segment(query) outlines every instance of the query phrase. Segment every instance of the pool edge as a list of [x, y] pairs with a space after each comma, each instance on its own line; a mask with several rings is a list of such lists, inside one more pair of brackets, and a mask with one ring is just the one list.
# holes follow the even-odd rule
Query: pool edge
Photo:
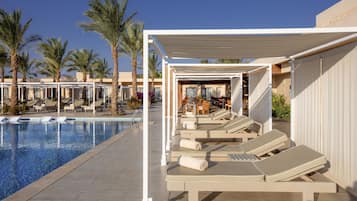
[[134, 126], [126, 129], [111, 137], [95, 147], [80, 155], [49, 173], [37, 180], [28, 185], [11, 195], [4, 199], [3, 201], [16, 201], [23, 200], [21, 201], [29, 200], [48, 187], [56, 182], [76, 169], [81, 166], [89, 160], [94, 157], [114, 143], [121, 139], [125, 135], [130, 134], [133, 129], [137, 129], [141, 127], [141, 123], [137, 123], [138, 126]]

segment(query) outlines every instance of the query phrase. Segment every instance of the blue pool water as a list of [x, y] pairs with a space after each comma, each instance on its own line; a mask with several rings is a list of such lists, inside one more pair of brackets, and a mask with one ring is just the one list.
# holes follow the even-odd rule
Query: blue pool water
[[77, 122], [62, 124], [55, 123], [51, 124], [32, 123], [12, 124], [6, 124], [0, 125], [0, 201], [27, 185], [31, 183], [83, 153], [130, 126], [128, 123], [114, 121], [106, 122], [87, 122]]

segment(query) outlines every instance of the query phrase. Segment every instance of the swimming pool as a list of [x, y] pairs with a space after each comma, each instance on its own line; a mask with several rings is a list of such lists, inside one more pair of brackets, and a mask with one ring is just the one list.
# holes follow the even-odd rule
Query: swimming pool
[[115, 121], [87, 121], [74, 121], [70, 123], [52, 123], [48, 124], [40, 123], [2, 124], [0, 126], [0, 201], [27, 185], [33, 182], [76, 157], [92, 148], [114, 135], [131, 126], [132, 123]]

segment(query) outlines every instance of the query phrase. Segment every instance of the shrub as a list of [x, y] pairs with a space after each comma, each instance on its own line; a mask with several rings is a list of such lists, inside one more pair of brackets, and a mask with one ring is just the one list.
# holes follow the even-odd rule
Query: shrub
[[281, 119], [288, 120], [290, 119], [290, 105], [286, 103], [286, 101], [283, 95], [275, 94], [273, 94], [272, 97], [272, 113], [273, 117]]
[[130, 100], [127, 101], [127, 105], [129, 109], [138, 109], [141, 105], [141, 101], [135, 98], [136, 97], [131, 97]]

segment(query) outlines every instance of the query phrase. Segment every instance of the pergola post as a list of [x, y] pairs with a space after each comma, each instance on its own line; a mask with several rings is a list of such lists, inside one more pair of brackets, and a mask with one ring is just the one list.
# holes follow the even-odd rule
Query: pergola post
[[268, 85], [268, 89], [269, 91], [268, 90], [269, 95], [268, 93], [269, 99], [269, 115], [268, 113], [269, 117], [269, 125], [268, 129], [269, 131], [272, 130], [272, 64], [270, 64], [268, 68], [268, 71], [269, 75], [268, 73], [269, 78]]
[[171, 136], [174, 136], [175, 134], [176, 126], [176, 122], [175, 124], [176, 120], [176, 76], [174, 72], [173, 71], [172, 88], [173, 92], [172, 97], [173, 97], [172, 102], [172, 125]]
[[103, 100], [104, 108], [106, 108], [106, 87], [103, 86]]
[[[240, 116], [244, 115], [243, 114], [243, 73], [240, 73], [240, 106], [238, 114]], [[232, 103], [232, 100], [231, 101]]]
[[3, 114], [4, 106], [4, 83], [1, 83], [1, 106], [2, 112]]
[[60, 87], [60, 83], [57, 83], [57, 113], [59, 117], [60, 113], [60, 108], [61, 104], [60, 106], [61, 100], [60, 102], [61, 97], [60, 99], [61, 93], [60, 92], [61, 88]]
[[96, 91], [95, 86], [95, 82], [93, 82], [93, 87], [92, 85], [93, 89], [92, 96], [93, 101], [92, 99], [93, 103], [92, 101], [93, 110], [93, 114], [95, 114], [96, 113], [95, 108], [95, 97], [96, 99], [95, 93]]
[[167, 127], [166, 130], [167, 128], [166, 149], [168, 152], [170, 149], [171, 133], [170, 128], [171, 106], [171, 74], [170, 65], [168, 65], [167, 70], [167, 80], [168, 78], [167, 84], [168, 82], [167, 91], [167, 104], [166, 102], [167, 110]]
[[162, 63], [161, 61], [162, 67], [162, 149], [161, 162], [161, 166], [165, 166], [166, 164], [166, 142], [165, 137], [166, 139], [166, 111], [165, 113], [166, 107], [166, 75], [165, 71], [166, 65], [166, 61], [165, 57], [162, 57]]
[[290, 120], [291, 128], [290, 126], [291, 139], [292, 141], [296, 141], [295, 125], [295, 60], [293, 59], [290, 60], [291, 68], [291, 83], [290, 106], [291, 113], [290, 116]]
[[142, 171], [143, 177], [143, 191], [142, 197], [143, 197], [142, 201], [148, 201], [152, 200], [149, 196], [148, 188], [149, 182], [149, 127], [149, 93], [149, 74], [148, 76], [149, 70], [148, 64], [149, 48], [149, 38], [148, 34], [144, 31], [143, 36], [143, 148], [142, 152], [143, 156], [143, 173]]
[[179, 99], [178, 94], [178, 80], [176, 74], [175, 75], [175, 123], [174, 121], [175, 125], [175, 129], [176, 131], [176, 126], [178, 122], [178, 97]]

